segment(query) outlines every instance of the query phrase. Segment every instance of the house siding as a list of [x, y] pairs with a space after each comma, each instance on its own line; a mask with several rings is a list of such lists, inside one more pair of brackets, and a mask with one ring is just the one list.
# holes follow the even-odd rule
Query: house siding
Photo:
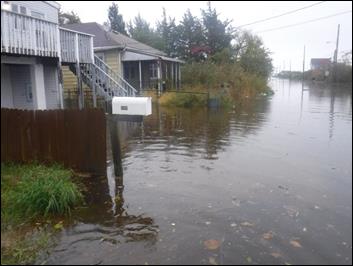
[[113, 49], [104, 52], [104, 59], [106, 64], [111, 67], [112, 70], [120, 75], [122, 74], [122, 71], [120, 54], [119, 50], [115, 49]]
[[2, 64], [1, 65], [1, 107], [8, 108], [13, 108], [13, 102], [12, 87], [10, 77], [10, 69], [8, 65]]
[[31, 16], [31, 11], [33, 11], [44, 14], [45, 17], [42, 19], [44, 20], [52, 22], [58, 24], [58, 9], [49, 4], [44, 1], [10, 1], [11, 4], [15, 4], [19, 6], [22, 6], [27, 8], [27, 15]]
[[[70, 91], [74, 90], [76, 91], [78, 86], [77, 85], [77, 78], [75, 74], [70, 70], [68, 66], [62, 66], [63, 80], [63, 84], [64, 92], [70, 90]], [[82, 86], [83, 90], [90, 90], [90, 88], [84, 83], [82, 83]]]

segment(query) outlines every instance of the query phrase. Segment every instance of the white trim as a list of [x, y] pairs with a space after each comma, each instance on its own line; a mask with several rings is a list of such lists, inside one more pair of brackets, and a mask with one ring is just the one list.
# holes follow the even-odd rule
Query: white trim
[[75, 57], [76, 63], [79, 63], [79, 48], [78, 37], [78, 33], [75, 33], [75, 49], [74, 47], [75, 51]]
[[44, 78], [44, 68], [42, 64], [36, 64], [31, 66], [31, 81], [33, 97], [33, 105], [34, 109], [46, 109], [47, 106], [46, 103], [45, 85]]
[[94, 51], [102, 51], [116, 49], [123, 48], [123, 46], [106, 46], [104, 47], [94, 47]]
[[141, 61], [139, 61], [139, 78], [140, 92], [142, 89], [142, 70]]
[[94, 37], [95, 35], [90, 34], [83, 32], [73, 30], [65, 28], [66, 27], [59, 27], [59, 29], [66, 31], [67, 31], [79, 34], [90, 36]]

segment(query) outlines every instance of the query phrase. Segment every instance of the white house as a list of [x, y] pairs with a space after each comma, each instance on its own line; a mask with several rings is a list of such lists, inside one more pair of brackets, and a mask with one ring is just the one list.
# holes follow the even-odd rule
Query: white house
[[1, 107], [7, 108], [30, 109], [55, 109], [63, 107], [62, 91], [60, 73], [61, 64], [93, 63], [93, 36], [91, 35], [68, 30], [59, 27], [58, 20], [58, 16], [60, 5], [53, 1], [1, 1]]

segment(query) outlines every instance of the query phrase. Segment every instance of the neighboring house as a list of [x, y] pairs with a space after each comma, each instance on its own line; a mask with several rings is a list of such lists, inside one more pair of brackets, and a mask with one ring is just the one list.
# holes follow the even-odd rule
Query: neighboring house
[[329, 58], [312, 58], [311, 61], [311, 70], [321, 70], [325, 71], [330, 69], [331, 63], [331, 59]]
[[94, 59], [93, 52], [93, 39], [92, 35], [72, 31], [58, 27], [58, 16], [60, 5], [54, 1], [1, 1], [1, 107], [24, 109], [52, 109], [63, 108], [63, 102], [60, 70], [62, 64], [77, 66], [80, 64], [92, 64]]
[[[63, 26], [68, 29], [88, 33], [94, 35], [94, 48], [96, 64], [101, 66], [105, 65], [106, 72], [115, 72], [111, 75], [119, 76], [139, 92], [149, 89], [155, 89], [161, 91], [168, 89], [179, 89], [181, 85], [180, 65], [183, 61], [173, 58], [167, 57], [165, 53], [151, 47], [119, 33], [108, 31], [101, 25], [97, 23], [77, 23]], [[71, 72], [66, 69], [64, 72], [64, 83], [66, 88], [76, 89], [77, 85], [76, 81], [73, 77]]]

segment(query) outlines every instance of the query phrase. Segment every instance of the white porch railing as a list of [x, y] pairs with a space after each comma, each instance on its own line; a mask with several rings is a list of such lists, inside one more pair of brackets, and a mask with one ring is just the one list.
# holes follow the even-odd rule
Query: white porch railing
[[93, 63], [94, 59], [93, 58], [93, 36], [91, 35], [73, 31], [64, 28], [60, 28], [60, 35], [61, 57], [61, 61], [68, 63], [75, 63], [78, 56], [78, 61], [81, 63]]
[[58, 44], [57, 40], [58, 36], [57, 31], [58, 25], [54, 23], [24, 15], [11, 12], [5, 10], [1, 10], [1, 52], [16, 54], [40, 56], [58, 57]]
[[[93, 36], [88, 34], [73, 31], [63, 28], [59, 28], [58, 24], [29, 16], [15, 13], [11, 11], [1, 10], [1, 52], [4, 53], [35, 56], [54, 57], [61, 57], [61, 61], [67, 63], [75, 63], [78, 61], [81, 63], [94, 63], [93, 42]], [[60, 43], [58, 40], [60, 37]]]

